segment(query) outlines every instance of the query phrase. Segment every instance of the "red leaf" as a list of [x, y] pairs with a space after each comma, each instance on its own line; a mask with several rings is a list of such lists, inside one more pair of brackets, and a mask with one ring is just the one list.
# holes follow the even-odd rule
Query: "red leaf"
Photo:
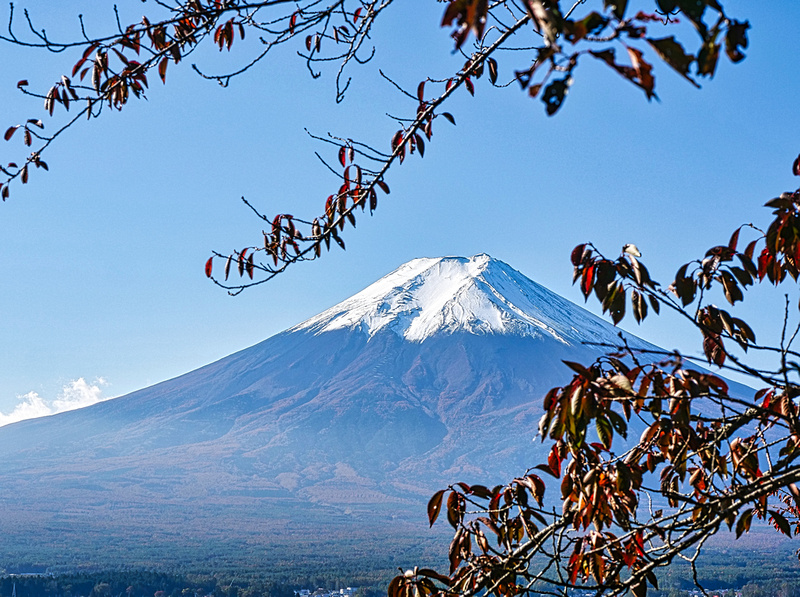
[[404, 134], [402, 130], [398, 130], [393, 136], [391, 142], [391, 146], [393, 153], [397, 148], [403, 141]]
[[533, 467], [533, 468], [541, 470], [548, 473], [549, 474], [555, 476], [554, 472], [553, 471], [550, 467], [543, 464], [540, 464]]
[[558, 449], [555, 444], [548, 455], [548, 466], [553, 474], [556, 478], [560, 478], [561, 474], [561, 459], [558, 453]]
[[795, 160], [793, 164], [792, 171], [795, 176], [800, 176], [800, 156], [798, 156]]
[[584, 269], [581, 286], [581, 289], [586, 299], [587, 299], [593, 287], [594, 283], [595, 265], [590, 265]]
[[453, 115], [448, 112], [443, 112], [442, 115], [444, 117], [452, 124], [455, 125], [456, 123], [454, 118]]
[[768, 510], [772, 521], [776, 529], [780, 530], [784, 534], [789, 537], [792, 537], [792, 533], [790, 525], [786, 518], [781, 514], [774, 510]]
[[585, 250], [586, 244], [580, 244], [574, 248], [571, 254], [571, 261], [574, 266], [580, 265], [581, 261], [583, 255]]
[[424, 157], [425, 148], [424, 143], [420, 135], [415, 133], [414, 138], [418, 150], [420, 154], [420, 157]]
[[458, 529], [455, 534], [453, 539], [451, 542], [449, 550], [450, 574], [452, 575], [462, 561], [461, 552], [461, 547], [463, 535], [463, 529]]
[[[673, 37], [657, 39], [646, 38], [646, 40], [655, 50], [662, 59], [670, 66], [696, 87], [700, 87], [697, 83], [690, 75], [690, 66], [695, 60], [694, 56], [686, 53], [683, 47]], [[641, 52], [636, 51], [629, 48], [629, 52], [634, 63], [634, 67], [638, 69], [636, 62], [637, 59], [641, 61]], [[648, 76], [651, 67], [647, 64], [647, 68]], [[632, 52], [637, 52], [635, 58]], [[643, 79], [643, 87], [645, 87]], [[650, 88], [652, 91], [652, 84]]]
[[773, 258], [768, 249], [764, 248], [761, 254], [758, 259], [758, 276], [760, 280], [763, 280], [766, 275], [771, 264], [772, 264]]
[[470, 78], [471, 77], [466, 77], [464, 81], [467, 89], [470, 94], [474, 96], [474, 86]]
[[757, 241], [755, 240], [750, 243], [747, 245], [745, 252], [745, 256], [749, 258], [748, 259], [752, 261], [753, 256]]
[[212, 257], [208, 259], [205, 265], [205, 273], [208, 278], [210, 278], [212, 274], [213, 256]]
[[81, 58], [74, 66], [72, 70], [72, 76], [76, 76], [75, 75], [81, 67], [86, 61], [86, 58]]
[[376, 183], [387, 195], [390, 194], [390, 190], [387, 184], [382, 180], [377, 180]]
[[233, 18], [226, 23], [227, 50], [230, 50], [233, 42], [234, 37], [233, 28]]
[[463, 519], [464, 511], [464, 501], [461, 495], [455, 491], [451, 491], [448, 497], [447, 504], [447, 515], [448, 521], [456, 530]]
[[737, 523], [736, 528], [736, 535], [737, 539], [744, 533], [749, 531], [751, 524], [753, 513], [754, 511], [752, 507], [743, 513], [740, 517]]
[[562, 360], [562, 362], [574, 371], [585, 379], [588, 380], [592, 379], [593, 376], [589, 370], [581, 364], [576, 362], [566, 360]]
[[341, 146], [339, 150], [338, 155], [339, 161], [343, 167], [345, 166], [346, 162], [347, 155], [347, 151], [345, 146]]
[[726, 357], [722, 340], [718, 334], [708, 334], [704, 336], [703, 349], [709, 363], [712, 363], [720, 367], [724, 364]]
[[732, 235], [728, 244], [729, 249], [732, 251], [736, 251], [739, 235], [741, 228], [738, 228]]
[[21, 125], [16, 125], [11, 127], [5, 132], [4, 139], [7, 141], [11, 139], [15, 132], [19, 127]]
[[419, 83], [417, 91], [417, 96], [420, 102], [424, 102], [424, 93], [425, 81], [423, 81]]
[[82, 55], [83, 58], [86, 58], [99, 47], [99, 42], [95, 42], [89, 46], [85, 49]]
[[405, 576], [396, 576], [389, 584], [387, 590], [387, 597], [400, 597], [405, 592], [401, 586], [405, 580]]
[[161, 79], [163, 84], [165, 84], [167, 66], [168, 62], [168, 57], [163, 57], [158, 66], [158, 72]]
[[427, 506], [427, 510], [429, 521], [431, 527], [435, 522], [440, 512], [441, 508], [442, 500], [445, 490], [439, 490], [432, 496]]

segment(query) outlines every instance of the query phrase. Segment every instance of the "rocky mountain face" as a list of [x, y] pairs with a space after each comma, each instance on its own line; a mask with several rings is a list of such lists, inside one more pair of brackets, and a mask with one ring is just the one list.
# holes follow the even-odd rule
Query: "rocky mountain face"
[[[176, 545], [196, 547], [194, 558], [207, 563], [231, 544], [274, 563], [294, 549], [305, 556], [344, 537], [357, 537], [364, 550], [386, 532], [413, 546], [426, 532], [424, 504], [433, 491], [453, 481], [492, 483], [510, 479], [543, 460], [543, 449], [534, 440], [544, 392], [570, 378], [562, 359], [588, 363], [602, 351], [586, 342], [618, 342], [619, 330], [484, 254], [469, 258], [414, 259], [344, 302], [261, 343], [182, 376], [92, 407], [0, 428], [0, 531], [6, 539], [0, 558], [17, 558], [103, 561], [103, 557], [128, 558], [130, 565], [169, 561]], [[630, 337], [633, 346], [647, 345]]]

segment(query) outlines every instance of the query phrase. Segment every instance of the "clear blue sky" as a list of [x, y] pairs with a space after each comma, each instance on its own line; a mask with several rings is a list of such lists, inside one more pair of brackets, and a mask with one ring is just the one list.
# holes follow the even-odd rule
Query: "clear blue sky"
[[[333, 162], [336, 151], [309, 139], [303, 129], [359, 139], [387, 149], [394, 126], [384, 113], [411, 115], [416, 107], [377, 76], [378, 67], [412, 90], [423, 77], [445, 77], [464, 62], [452, 54], [448, 32], [438, 26], [443, 4], [420, 0], [395, 4], [375, 33], [376, 59], [350, 72], [355, 78], [344, 104], [335, 105], [332, 69], [313, 81], [293, 49], [283, 51], [225, 89], [200, 79], [187, 68], [194, 61], [212, 70], [242, 64], [252, 44], [231, 53], [201, 52], [169, 73], [166, 87], [153, 80], [148, 102], [134, 102], [123, 111], [73, 128], [46, 157], [51, 172], [35, 171], [27, 187], [14, 186], [10, 200], [0, 206], [0, 413], [9, 413], [24, 395], [34, 392], [46, 403], [80, 394], [118, 396], [188, 371], [264, 339], [344, 299], [409, 259], [422, 256], [491, 254], [574, 302], [583, 302], [571, 282], [570, 249], [590, 239], [613, 257], [624, 243], [636, 242], [653, 274], [667, 283], [678, 265], [725, 241], [737, 224], [767, 221], [766, 199], [798, 186], [789, 169], [800, 148], [798, 107], [800, 62], [796, 32], [800, 5], [792, 1], [757, 2], [726, 1], [728, 13], [752, 22], [747, 60], [737, 66], [723, 60], [715, 78], [696, 90], [659, 62], [656, 70], [659, 101], [647, 102], [641, 92], [601, 64], [584, 59], [563, 110], [553, 118], [515, 86], [500, 91], [479, 80], [474, 99], [462, 91], [449, 107], [459, 126], [438, 121], [424, 159], [413, 156], [387, 176], [393, 192], [346, 237], [348, 251], [334, 250], [320, 262], [299, 265], [273, 282], [233, 298], [204, 279], [203, 266], [212, 249], [225, 252], [259, 242], [261, 225], [238, 199], [242, 194], [266, 213], [318, 214], [325, 197], [339, 186], [312, 153], [319, 150]], [[54, 55], [4, 46], [0, 59], [1, 129], [30, 117], [45, 118], [41, 103], [19, 95], [15, 83], [22, 78], [43, 91], [74, 64], [77, 54]], [[52, 35], [75, 36], [79, 11], [85, 14], [89, 32], [101, 32], [113, 16], [110, 3], [21, 1]], [[637, 334], [662, 345], [696, 351], [696, 340], [669, 320], [625, 324]], [[773, 306], [750, 311], [765, 340], [780, 317]], [[514, 54], [500, 56], [500, 79], [508, 80], [523, 61]], [[134, 20], [152, 4], [122, 0], [120, 10]], [[3, 163], [24, 155], [18, 140], [0, 145]]]

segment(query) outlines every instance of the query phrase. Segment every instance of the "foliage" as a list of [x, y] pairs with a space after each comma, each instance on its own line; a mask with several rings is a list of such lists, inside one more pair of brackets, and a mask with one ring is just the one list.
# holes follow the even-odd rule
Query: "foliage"
[[[655, 571], [682, 557], [695, 569], [696, 560], [709, 537], [726, 527], [740, 537], [760, 518], [789, 538], [800, 532], [800, 479], [799, 354], [793, 347], [800, 325], [790, 328], [790, 307], [787, 295], [782, 334], [774, 343], [758, 343], [749, 324], [709, 301], [715, 293], [724, 297], [732, 308], [744, 300], [746, 288], [765, 281], [777, 286], [798, 280], [800, 252], [800, 189], [766, 202], [774, 216], [765, 232], [749, 224], [734, 231], [727, 244], [711, 247], [703, 257], [681, 266], [667, 289], [652, 279], [635, 245], [625, 245], [619, 258], [609, 260], [590, 244], [578, 245], [573, 252], [574, 279], [587, 299], [593, 294], [616, 323], [624, 319], [628, 305], [637, 322], [664, 309], [675, 312], [698, 331], [708, 364], [745, 376], [760, 387], [753, 397], [737, 395], [721, 377], [693, 367], [678, 353], [636, 351], [622, 344], [590, 366], [567, 362], [574, 374], [571, 382], [546, 394], [539, 431], [542, 441], [552, 441], [548, 460], [506, 485], [492, 488], [461, 483], [435, 493], [427, 507], [431, 526], [444, 510], [455, 532], [449, 551], [450, 567], [446, 574], [427, 569], [409, 571], [393, 580], [388, 595], [398, 597], [413, 589], [424, 595], [473, 594], [516, 595], [531, 592], [563, 593], [578, 586], [604, 593], [646, 595], [648, 585], [659, 588]], [[755, 368], [744, 358], [753, 351], [771, 357], [773, 366]], [[740, 232], [751, 232], [755, 237], [740, 251]], [[622, 443], [634, 427], [642, 430], [638, 440]], [[555, 499], [549, 502], [550, 478], [558, 480]], [[554, 500], [563, 503], [560, 512], [550, 507]]]
[[[369, 206], [370, 215], [377, 208], [380, 195], [390, 193], [386, 178], [389, 168], [416, 153], [422, 158], [435, 130], [444, 119], [455, 125], [455, 117], [442, 108], [447, 100], [462, 89], [473, 95], [479, 81], [499, 88], [516, 83], [530, 96], [541, 99], [549, 116], [560, 111], [581, 61], [599, 61], [643, 91], [648, 100], [656, 97], [654, 69], [649, 57], [655, 55], [696, 87], [698, 77], [714, 77], [722, 50], [733, 63], [744, 59], [749, 23], [730, 18], [717, 0], [654, 0], [652, 13], [634, 12], [624, 0], [580, 0], [571, 5], [553, 0], [449, 0], [444, 3], [441, 25], [450, 35], [465, 61], [460, 71], [436, 78], [425, 72], [415, 90], [397, 89], [416, 105], [412, 116], [395, 119], [399, 128], [385, 141], [387, 149], [348, 138], [318, 138], [332, 147], [334, 159], [328, 166], [338, 180], [318, 216], [303, 219], [284, 212], [268, 218], [245, 200], [266, 226], [258, 241], [231, 253], [214, 253], [205, 266], [207, 276], [233, 293], [272, 278], [293, 263], [317, 258], [333, 244], [345, 249], [344, 233]], [[46, 91], [32, 91], [26, 79], [17, 83], [21, 91], [44, 101], [45, 111], [52, 117], [59, 111], [65, 121], [51, 133], [46, 133], [44, 121], [36, 116], [6, 129], [5, 140], [19, 140], [32, 151], [27, 158], [1, 167], [0, 197], [7, 200], [13, 182], [27, 183], [33, 169], [49, 167], [42, 156], [59, 136], [80, 120], [97, 118], [106, 110], [121, 110], [132, 100], [145, 97], [149, 85], [156, 77], [166, 84], [168, 74], [204, 43], [230, 53], [248, 35], [259, 38], [260, 52], [230, 73], [211, 75], [192, 65], [201, 76], [224, 85], [269, 57], [271, 49], [286, 44], [297, 47], [313, 77], [324, 64], [336, 63], [336, 101], [342, 101], [351, 80], [344, 75], [353, 65], [368, 62], [376, 50], [369, 47], [373, 26], [394, 0], [306, 0], [295, 4], [277, 0], [174, 0], [156, 2], [155, 15], [125, 26], [117, 18], [117, 31], [90, 37], [82, 23], [83, 38], [70, 42], [55, 42], [24, 13], [28, 34], [16, 34], [13, 4], [7, 34], [0, 36], [7, 43], [78, 53], [72, 68]], [[513, 76], [503, 83], [497, 56], [502, 50], [513, 50]], [[688, 30], [677, 22], [684, 18], [700, 39], [693, 53], [675, 38]], [[666, 26], [673, 34], [664, 37], [659, 30]]]

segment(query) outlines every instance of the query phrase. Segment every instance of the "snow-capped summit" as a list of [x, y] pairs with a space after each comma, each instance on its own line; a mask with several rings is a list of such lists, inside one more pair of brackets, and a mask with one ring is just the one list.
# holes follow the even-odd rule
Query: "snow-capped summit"
[[314, 317], [294, 327], [291, 331], [307, 330], [319, 333], [340, 329], [360, 330], [370, 336], [387, 328], [410, 342], [420, 342], [439, 333], [467, 332], [478, 335], [489, 334], [502, 334], [539, 337], [548, 336], [566, 345], [573, 345], [585, 342], [619, 342], [617, 329], [526, 277], [503, 262], [482, 253], [469, 258], [459, 257], [419, 258], [406, 263], [358, 293]]

